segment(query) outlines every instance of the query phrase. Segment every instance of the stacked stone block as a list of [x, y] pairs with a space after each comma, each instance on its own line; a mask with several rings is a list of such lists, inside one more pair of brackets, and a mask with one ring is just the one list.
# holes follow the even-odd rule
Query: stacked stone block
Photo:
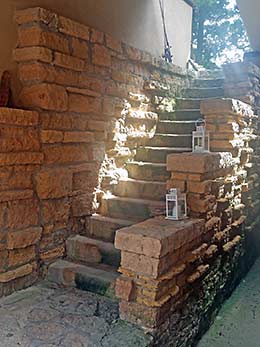
[[168, 188], [178, 188], [187, 193], [187, 200], [190, 218], [182, 221], [170, 221], [159, 217], [117, 232], [116, 245], [122, 252], [122, 258], [120, 270], [122, 276], [117, 280], [116, 291], [121, 301], [120, 308], [122, 318], [148, 328], [154, 339], [153, 346], [167, 345], [186, 346], [194, 344], [209, 323], [219, 306], [232, 291], [237, 283], [254, 260], [256, 253], [254, 238], [259, 227], [259, 198], [258, 153], [257, 148], [259, 139], [255, 126], [255, 119], [251, 107], [235, 100], [220, 99], [203, 101], [201, 107], [202, 112], [206, 117], [212, 135], [221, 134], [222, 148], [215, 147], [213, 138], [213, 150], [228, 150], [232, 136], [238, 135], [251, 154], [245, 157], [241, 153], [231, 152], [192, 153], [170, 154], [167, 159], [167, 168], [171, 173], [171, 178], [168, 182]]
[[[86, 26], [42, 8], [33, 8], [16, 12], [16, 20], [18, 24], [18, 43], [14, 53], [14, 58], [18, 63], [19, 76], [22, 83], [19, 105], [39, 111], [42, 149], [44, 156], [44, 165], [49, 168], [45, 176], [46, 183], [52, 181], [51, 176], [55, 177], [60, 167], [64, 170], [64, 181], [71, 174], [70, 181], [73, 186], [67, 186], [66, 191], [55, 193], [55, 186], [52, 194], [44, 194], [46, 209], [63, 210], [61, 218], [53, 215], [46, 219], [46, 224], [62, 223], [68, 226], [69, 219], [76, 232], [84, 232], [88, 227], [89, 217], [98, 206], [104, 191], [111, 189], [111, 184], [119, 179], [127, 160], [133, 158], [137, 146], [146, 138], [151, 137], [155, 130], [157, 118], [152, 105], [153, 101], [146, 94], [145, 82], [150, 81], [154, 87], [160, 82], [173, 92], [180, 90], [184, 85], [186, 77], [182, 69], [155, 58], [148, 53], [139, 50], [116, 40], [107, 34]], [[93, 209], [93, 193], [97, 201]], [[98, 186], [101, 195], [94, 190]], [[54, 227], [58, 233], [63, 229]], [[57, 184], [53, 180], [52, 187]]]
[[40, 223], [40, 207], [38, 198], [35, 192], [35, 188], [34, 177], [43, 161], [43, 155], [40, 148], [39, 123], [39, 116], [37, 112], [26, 111], [13, 109], [0, 108], [0, 127], [1, 131], [0, 146], [0, 249], [1, 256], [0, 267], [0, 295], [6, 295], [13, 291], [32, 284], [37, 279], [38, 259], [38, 252], [43, 234], [43, 229]]

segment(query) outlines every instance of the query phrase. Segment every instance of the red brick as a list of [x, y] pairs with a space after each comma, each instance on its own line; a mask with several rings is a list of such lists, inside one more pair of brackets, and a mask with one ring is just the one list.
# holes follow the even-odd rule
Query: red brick
[[74, 132], [65, 132], [64, 134], [64, 138], [63, 142], [66, 143], [89, 143], [94, 142], [94, 134], [90, 132], [78, 132], [72, 131]]
[[70, 211], [70, 203], [69, 199], [57, 199], [53, 200], [44, 200], [42, 204], [42, 212], [43, 222], [46, 224], [58, 222], [68, 222], [69, 215]]
[[93, 210], [92, 211], [93, 194], [86, 193], [88, 194], [78, 195], [80, 196], [73, 197], [72, 204], [72, 215], [75, 217], [88, 216], [92, 214]]
[[89, 154], [90, 148], [85, 144], [67, 144], [65, 145], [44, 146], [43, 148], [44, 158], [46, 163], [49, 164], [81, 162], [88, 161], [90, 157], [90, 152]]
[[72, 54], [73, 56], [86, 60], [90, 59], [89, 58], [89, 47], [87, 43], [76, 38], [72, 38], [71, 40]]
[[39, 210], [38, 201], [35, 199], [31, 199], [27, 200], [22, 200], [9, 202], [8, 206], [7, 217], [7, 224], [8, 228], [13, 229], [17, 229], [26, 228], [32, 226], [38, 225], [39, 221]]
[[0, 131], [1, 135], [0, 140], [0, 152], [5, 152], [26, 151], [39, 151], [40, 147], [39, 138], [37, 130], [33, 128], [25, 128], [8, 126], [4, 125], [5, 126], [0, 126]]
[[82, 73], [81, 75], [80, 73], [78, 85], [81, 88], [87, 88], [96, 92], [101, 93], [103, 92], [104, 88], [104, 81], [98, 78], [88, 76], [87, 74]]
[[83, 113], [100, 113], [101, 111], [101, 100], [97, 98], [79, 95], [77, 94], [69, 94], [69, 111]]
[[122, 45], [120, 41], [115, 39], [111, 36], [107, 34], [105, 35], [106, 43], [107, 47], [119, 53], [122, 53]]
[[67, 87], [66, 90], [70, 93], [74, 94], [78, 94], [87, 96], [96, 97], [101, 97], [101, 94], [92, 90], [83, 88]]
[[4, 202], [18, 200], [22, 200], [29, 199], [33, 197], [33, 190], [19, 190], [15, 191], [11, 190], [13, 191], [6, 191], [0, 192], [0, 202]]
[[34, 264], [27, 264], [20, 267], [14, 270], [13, 270], [0, 274], [0, 283], [6, 283], [18, 278], [24, 277], [32, 273], [36, 265], [36, 264], [32, 263]]
[[43, 154], [39, 152], [20, 152], [18, 153], [0, 153], [0, 164], [1, 166], [6, 165], [20, 165], [37, 164], [41, 164], [43, 160]]
[[14, 167], [10, 166], [5, 166], [0, 169], [0, 190], [6, 191], [10, 190], [15, 192], [16, 189], [21, 192], [22, 192], [27, 189], [32, 190], [32, 176], [35, 171], [36, 171], [37, 167], [28, 165], [26, 166], [18, 166]]
[[42, 130], [41, 133], [41, 142], [44, 143], [59, 143], [63, 141], [63, 133], [62, 131], [52, 130]]
[[66, 111], [68, 106], [68, 97], [65, 88], [57, 85], [50, 84], [46, 84], [42, 83], [43, 84], [31, 85], [33, 86], [24, 87], [20, 95], [20, 99], [23, 105], [27, 107], [37, 107], [47, 110], [60, 111]]
[[92, 49], [92, 60], [93, 64], [102, 66], [111, 67], [111, 55], [108, 49], [105, 47], [101, 45], [95, 44]]
[[18, 48], [14, 50], [13, 56], [14, 60], [20, 62], [36, 60], [39, 61], [46, 63], [51, 63], [53, 59], [52, 51], [49, 49], [42, 47], [27, 47], [23, 48]]
[[28, 111], [16, 109], [6, 108], [0, 108], [0, 124], [5, 124], [21, 126], [34, 126], [38, 125], [39, 117], [37, 112]]
[[18, 249], [25, 248], [29, 246], [34, 245], [38, 242], [39, 242], [42, 232], [42, 228], [37, 227], [35, 228], [31, 228], [20, 231], [10, 232], [8, 232], [7, 237], [7, 249], [11, 250], [14, 249]]
[[65, 34], [86, 40], [88, 41], [90, 37], [90, 32], [89, 27], [74, 21], [68, 18], [67, 18], [60, 16], [59, 17], [59, 31]]
[[61, 35], [53, 32], [44, 31], [41, 27], [35, 25], [30, 27], [22, 28], [20, 27], [18, 31], [18, 43], [19, 47], [24, 47], [41, 46], [64, 53], [69, 54], [69, 45], [68, 40]]
[[51, 21], [57, 17], [57, 15], [56, 15], [50, 11], [40, 7], [32, 7], [34, 8], [30, 8], [22, 10], [17, 10], [15, 13], [15, 19], [18, 24], [25, 24], [31, 22], [43, 22], [43, 23], [48, 25]]
[[84, 66], [85, 64], [83, 60], [76, 57], [71, 57], [73, 56], [63, 54], [58, 52], [55, 52], [54, 55], [54, 65], [56, 65], [65, 68], [77, 71], [82, 71], [84, 70]]
[[117, 298], [119, 298], [125, 301], [129, 301], [128, 302], [133, 300], [135, 293], [135, 286], [133, 281], [126, 278], [120, 277], [119, 277], [116, 282], [115, 290]]
[[55, 199], [67, 196], [72, 193], [72, 175], [71, 171], [67, 169], [60, 168], [58, 169], [51, 169], [43, 170], [37, 174], [35, 179], [36, 183], [36, 190], [37, 194], [40, 199], [46, 199], [55, 198]]
[[140, 61], [142, 58], [142, 54], [140, 50], [136, 48], [132, 47], [128, 45], [125, 45], [125, 51], [129, 59], [136, 61]]
[[90, 41], [93, 43], [104, 44], [104, 33], [102, 32], [92, 28], [90, 32], [91, 32], [91, 37]]
[[63, 113], [62, 114], [58, 113], [42, 113], [41, 116], [41, 120], [40, 122], [42, 127], [48, 129], [53, 129], [74, 130], [79, 130], [83, 131], [88, 129], [88, 117], [84, 117], [84, 115], [80, 115]]
[[8, 267], [16, 267], [30, 262], [36, 258], [35, 246], [31, 246], [23, 249], [10, 250], [8, 253]]

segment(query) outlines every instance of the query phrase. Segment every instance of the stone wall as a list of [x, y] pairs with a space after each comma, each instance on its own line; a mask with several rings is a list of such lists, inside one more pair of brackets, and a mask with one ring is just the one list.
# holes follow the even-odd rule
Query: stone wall
[[43, 252], [43, 247], [40, 241], [44, 236], [44, 232], [40, 222], [40, 213], [39, 202], [35, 193], [35, 186], [33, 178], [43, 161], [43, 155], [40, 149], [40, 139], [38, 127], [39, 123], [38, 113], [29, 111], [15, 110], [0, 108], [0, 127], [1, 131], [0, 148], [0, 175], [1, 179], [0, 186], [0, 251], [1, 255], [0, 268], [0, 295], [7, 294], [13, 290], [19, 289], [34, 282], [37, 277], [39, 254], [41, 248]]
[[158, 118], [156, 108], [174, 107], [174, 102], [169, 107], [167, 95], [174, 97], [185, 83], [186, 76], [181, 69], [116, 40], [108, 35], [43, 9], [35, 8], [16, 12], [16, 20], [19, 26], [17, 47], [14, 52], [14, 59], [18, 62], [19, 76], [22, 86], [19, 107], [33, 111], [0, 109], [1, 132], [0, 149], [1, 204], [0, 219], [2, 249], [0, 283], [6, 283], [6, 293], [15, 289], [16, 283], [15, 279], [20, 278], [18, 287], [22, 287], [35, 279], [44, 265], [65, 254], [65, 239], [73, 233], [87, 233], [88, 219], [97, 206], [102, 191], [123, 174], [125, 162], [134, 155], [136, 146], [146, 138], [153, 135]]
[[[171, 174], [171, 178], [168, 183], [169, 188], [179, 188], [186, 193], [190, 217], [195, 218], [177, 222], [165, 220], [164, 217], [152, 219], [135, 226], [119, 230], [116, 237], [116, 247], [122, 251], [121, 274], [116, 286], [117, 296], [121, 299], [120, 309], [122, 318], [140, 325], [147, 329], [153, 337], [153, 346], [165, 346], [169, 345], [177, 347], [193, 346], [202, 334], [209, 326], [219, 309], [221, 304], [231, 293], [253, 262], [257, 254], [254, 240], [259, 227], [259, 164], [258, 147], [259, 139], [256, 120], [251, 107], [239, 101], [225, 99], [202, 101], [201, 112], [206, 118], [212, 137], [212, 153], [192, 153], [172, 154], [167, 157], [167, 167]], [[230, 152], [219, 152], [219, 143], [213, 142], [217, 139], [221, 141], [222, 149], [230, 149]]]

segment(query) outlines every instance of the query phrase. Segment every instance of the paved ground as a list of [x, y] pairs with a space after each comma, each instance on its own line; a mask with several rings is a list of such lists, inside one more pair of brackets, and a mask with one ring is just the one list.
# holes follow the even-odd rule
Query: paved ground
[[22, 291], [0, 300], [0, 347], [13, 347], [17, 346], [26, 347], [140, 347], [144, 347], [148, 345], [148, 340], [141, 331], [134, 327], [123, 322], [118, 319], [118, 308], [116, 303], [108, 299], [85, 292], [75, 290], [53, 289], [41, 284]]
[[198, 347], [260, 347], [260, 260], [258, 260], [245, 279], [236, 290], [228, 301], [223, 306], [214, 324], [198, 345]]

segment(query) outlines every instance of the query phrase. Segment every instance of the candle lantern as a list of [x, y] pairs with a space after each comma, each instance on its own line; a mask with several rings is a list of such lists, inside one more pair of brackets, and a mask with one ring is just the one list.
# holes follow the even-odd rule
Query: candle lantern
[[186, 194], [181, 192], [179, 189], [170, 189], [169, 194], [166, 194], [166, 219], [175, 220], [181, 220], [187, 218], [187, 207]]
[[209, 132], [207, 132], [206, 128], [206, 124], [205, 120], [201, 119], [200, 119], [196, 121], [196, 129], [192, 134], [192, 149], [194, 153], [198, 153], [209, 152], [210, 150], [210, 141]]

